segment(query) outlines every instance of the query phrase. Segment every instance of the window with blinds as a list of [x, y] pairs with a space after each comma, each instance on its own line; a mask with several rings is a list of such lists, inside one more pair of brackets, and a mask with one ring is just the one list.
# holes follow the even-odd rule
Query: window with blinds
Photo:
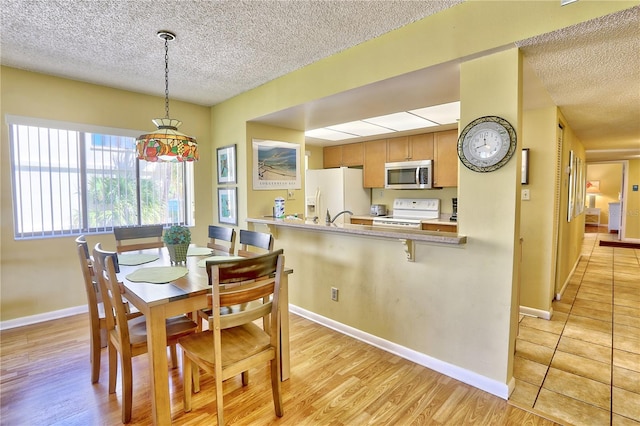
[[95, 128], [79, 125], [77, 130], [67, 123], [37, 122], [8, 117], [11, 154], [14, 228], [15, 239], [35, 238], [86, 233], [109, 232], [116, 226], [159, 224], [193, 224], [192, 213], [188, 207], [193, 205], [193, 163], [155, 163], [137, 160], [134, 137], [116, 129]]

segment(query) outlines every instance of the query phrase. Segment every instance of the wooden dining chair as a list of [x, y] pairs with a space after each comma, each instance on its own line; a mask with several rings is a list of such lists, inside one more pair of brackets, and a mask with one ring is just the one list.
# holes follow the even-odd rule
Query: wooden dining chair
[[[281, 359], [280, 342], [281, 325], [280, 310], [280, 286], [282, 279], [284, 263], [283, 249], [274, 252], [237, 261], [224, 263], [207, 262], [207, 271], [213, 294], [212, 329], [183, 337], [178, 341], [183, 350], [184, 411], [191, 411], [191, 398], [192, 390], [199, 391], [199, 367], [215, 377], [218, 425], [224, 425], [222, 382], [255, 367], [264, 366], [265, 362], [270, 362], [271, 385], [276, 415], [281, 418], [283, 411], [280, 378]], [[220, 308], [232, 306], [241, 303], [248, 304], [245, 310], [225, 315], [220, 315]], [[264, 317], [269, 318], [269, 329], [264, 331], [253, 322]], [[247, 385], [246, 377], [243, 373], [243, 385]]]
[[[117, 359], [119, 354], [121, 367], [122, 397], [122, 422], [127, 423], [131, 420], [132, 402], [132, 358], [147, 352], [147, 341], [146, 318], [142, 316], [128, 320], [124, 303], [121, 296], [122, 291], [115, 272], [114, 261], [116, 253], [103, 250], [99, 243], [94, 248], [93, 255], [98, 279], [101, 289], [105, 306], [108, 341], [109, 369], [109, 393], [115, 393], [117, 377]], [[194, 332], [197, 328], [197, 324], [184, 315], [166, 319], [167, 345], [171, 347], [172, 361], [172, 368], [177, 367], [175, 346], [179, 338]]]
[[[211, 225], [208, 226], [208, 234], [209, 240], [207, 247], [220, 252], [228, 253], [229, 255], [233, 255], [235, 251], [236, 233], [234, 228]], [[223, 244], [218, 243], [223, 241]]]
[[116, 242], [116, 248], [118, 253], [154, 248], [160, 248], [164, 246], [162, 239], [163, 231], [163, 225], [146, 225], [144, 226], [118, 227], [114, 227], [113, 231]]
[[273, 235], [269, 233], [265, 233], [247, 230], [240, 230], [239, 235], [240, 248], [238, 250], [238, 256], [247, 257], [251, 257], [266, 252], [273, 252], [274, 240]]
[[88, 244], [83, 234], [75, 239], [76, 245], [76, 250], [79, 258], [84, 281], [84, 285], [88, 303], [88, 307], [90, 331], [90, 352], [91, 374], [91, 383], [99, 382], [101, 351], [101, 335], [106, 329], [106, 325], [103, 305], [98, 283], [94, 273], [94, 268], [93, 261], [89, 254]]
[[[75, 240], [77, 252], [79, 259], [83, 276], [85, 291], [87, 296], [90, 331], [90, 352], [91, 374], [91, 383], [99, 382], [101, 353], [101, 348], [107, 346], [106, 319], [102, 295], [95, 271], [95, 267], [93, 259], [89, 254], [89, 248], [85, 235], [81, 235]], [[127, 302], [127, 318], [130, 319], [143, 315], [135, 309], [132, 313]]]

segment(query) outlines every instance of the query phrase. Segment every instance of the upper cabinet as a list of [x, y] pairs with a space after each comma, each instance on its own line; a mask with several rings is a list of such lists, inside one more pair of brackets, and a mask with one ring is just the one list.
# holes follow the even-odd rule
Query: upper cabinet
[[433, 182], [434, 188], [451, 187], [457, 187], [458, 164], [457, 147], [457, 129], [447, 131], [422, 134], [333, 146], [323, 148], [323, 162], [324, 168], [332, 168], [344, 166], [351, 167], [363, 166], [363, 182], [365, 188], [384, 188], [385, 162], [432, 160], [434, 169]]
[[363, 142], [358, 143], [348, 144], [343, 145], [329, 146], [323, 148], [323, 168], [332, 168], [345, 166], [346, 167], [363, 166], [364, 162], [364, 155]]
[[457, 129], [447, 131], [434, 133], [433, 145], [434, 153], [434, 174], [433, 181], [435, 187], [457, 187], [458, 169], [457, 140]]
[[423, 134], [399, 137], [387, 139], [387, 162], [413, 161], [420, 160], [430, 160], [434, 159], [434, 133]]
[[382, 139], [383, 140], [377, 140], [364, 142], [364, 156], [363, 179], [363, 186], [366, 188], [384, 188], [384, 165], [386, 161], [387, 145], [386, 140]]

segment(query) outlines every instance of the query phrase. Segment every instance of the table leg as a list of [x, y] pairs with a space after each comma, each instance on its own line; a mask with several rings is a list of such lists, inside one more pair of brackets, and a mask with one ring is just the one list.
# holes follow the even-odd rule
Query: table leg
[[284, 302], [281, 311], [281, 381], [285, 381], [289, 379], [290, 375], [290, 353], [289, 330], [289, 310], [288, 287], [288, 274], [284, 273], [282, 277], [280, 292], [281, 290], [281, 298]]
[[166, 338], [165, 311], [164, 306], [151, 307], [146, 319], [147, 323], [148, 352], [151, 386], [152, 419], [154, 425], [171, 425], [171, 411], [168, 379], [168, 368], [166, 348]]

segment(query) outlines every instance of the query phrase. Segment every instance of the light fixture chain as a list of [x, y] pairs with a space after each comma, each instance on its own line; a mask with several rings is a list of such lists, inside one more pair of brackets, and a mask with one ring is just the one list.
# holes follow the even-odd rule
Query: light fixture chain
[[168, 77], [169, 73], [168, 63], [169, 59], [168, 54], [168, 38], [165, 38], [165, 109], [166, 117], [164, 118], [169, 118], [169, 81]]

